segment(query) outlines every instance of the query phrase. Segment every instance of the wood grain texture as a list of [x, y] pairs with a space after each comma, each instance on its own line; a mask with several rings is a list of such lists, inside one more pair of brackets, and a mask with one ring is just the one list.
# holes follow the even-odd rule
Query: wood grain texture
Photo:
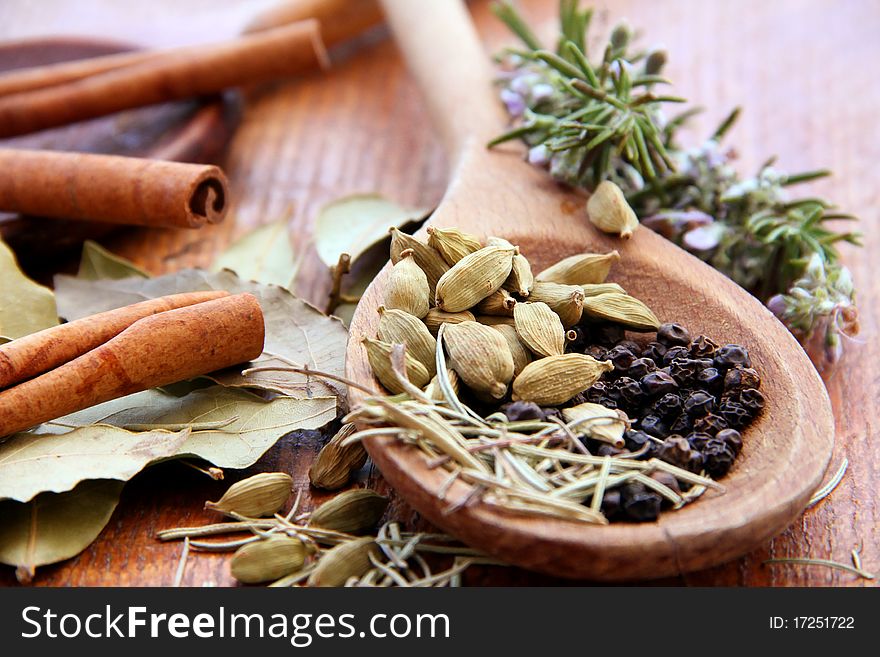
[[[732, 106], [742, 104], [747, 110], [728, 140], [738, 148], [741, 171], [752, 172], [769, 154], [779, 154], [782, 167], [798, 170], [828, 166], [836, 175], [809, 188], [832, 198], [844, 208], [861, 216], [866, 249], [845, 251], [858, 285], [865, 345], [855, 345], [828, 386], [837, 419], [834, 467], [844, 455], [851, 459], [850, 471], [836, 492], [775, 540], [731, 563], [659, 583], [703, 585], [867, 585], [847, 574], [813, 567], [760, 565], [769, 556], [809, 556], [847, 560], [851, 548], [862, 544], [863, 561], [868, 569], [880, 569], [878, 484], [880, 453], [877, 437], [880, 384], [874, 365], [880, 355], [875, 339], [880, 321], [880, 282], [873, 270], [880, 239], [876, 166], [880, 153], [874, 125], [880, 90], [859, 73], [880, 55], [875, 36], [880, 9], [872, 3], [808, 0], [705, 2], [698, 0], [621, 0], [598, 4], [600, 23], [607, 29], [620, 16], [646, 29], [649, 43], [664, 43], [672, 55], [668, 71], [679, 93], [711, 109], [695, 122], [694, 141], [705, 136]], [[307, 235], [317, 207], [341, 193], [376, 190], [402, 202], [417, 205], [437, 203], [446, 186], [446, 164], [419, 96], [390, 44], [370, 38], [326, 75], [303, 78], [251, 100], [224, 164], [236, 201], [226, 224], [194, 233], [175, 231], [131, 231], [104, 243], [155, 273], [208, 263], [235, 235], [278, 216], [292, 201], [291, 236], [299, 249], [310, 252]], [[159, 544], [151, 537], [157, 529], [212, 520], [200, 507], [204, 499], [217, 499], [227, 484], [210, 481], [178, 463], [151, 470], [127, 486], [117, 513], [98, 541], [78, 558], [41, 571], [37, 585], [167, 585], [172, 581], [180, 546]], [[231, 35], [247, 22], [249, 13], [273, 3], [240, 4], [229, 0], [187, 3], [157, 2], [124, 11], [110, 0], [92, 0], [73, 7], [61, 2], [0, 4], [0, 34], [4, 39], [56, 32], [112, 34], [156, 45], [174, 45]], [[251, 472], [278, 468], [291, 472], [298, 487], [307, 490], [307, 469], [320, 444], [316, 433], [287, 437]], [[223, 557], [191, 556], [184, 584], [231, 584]], [[555, 580], [516, 569], [480, 569], [466, 579], [471, 584], [551, 585]], [[309, 255], [308, 275], [299, 292], [320, 303], [329, 284], [317, 257]], [[489, 15], [486, 2], [471, 4], [483, 40], [496, 45], [510, 38]], [[549, 32], [556, 3], [548, 0], [522, 0], [523, 8]], [[419, 522], [413, 511], [395, 499], [389, 512], [406, 521]], [[370, 484], [388, 490], [374, 472], [367, 473]], [[14, 583], [11, 570], [3, 568], [0, 582]]]

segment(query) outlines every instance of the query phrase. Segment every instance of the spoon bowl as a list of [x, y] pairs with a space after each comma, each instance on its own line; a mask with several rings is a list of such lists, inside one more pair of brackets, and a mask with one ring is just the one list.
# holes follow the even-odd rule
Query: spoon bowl
[[[781, 532], [798, 517], [821, 482], [832, 453], [834, 430], [830, 403], [823, 384], [802, 348], [780, 322], [755, 298], [710, 267], [649, 230], [640, 227], [629, 241], [600, 234], [586, 220], [584, 196], [561, 189], [546, 173], [524, 162], [520, 148], [486, 150], [486, 141], [504, 128], [505, 117], [493, 95], [487, 62], [463, 6], [456, 2], [414, 3], [403, 0], [383, 0], [396, 37], [427, 98], [454, 165], [447, 192], [429, 224], [459, 228], [481, 236], [498, 235], [520, 246], [536, 272], [576, 252], [621, 252], [610, 278], [650, 306], [661, 322], [674, 321], [723, 343], [737, 343], [748, 347], [754, 366], [761, 376], [767, 406], [744, 434], [744, 448], [723, 483], [725, 493], [710, 492], [680, 510], [664, 512], [655, 523], [597, 525], [518, 515], [478, 501], [446, 514], [444, 510], [465, 500], [472, 488], [458, 480], [441, 501], [439, 493], [449, 473], [442, 468], [429, 468], [423, 452], [387, 437], [371, 437], [364, 443], [374, 462], [401, 497], [436, 525], [465, 542], [507, 562], [557, 576], [608, 581], [658, 578], [705, 568], [739, 557]], [[379, 392], [360, 339], [375, 336], [388, 270], [387, 266], [364, 294], [352, 322], [346, 367], [348, 378]], [[354, 408], [366, 395], [352, 386], [349, 399]]]

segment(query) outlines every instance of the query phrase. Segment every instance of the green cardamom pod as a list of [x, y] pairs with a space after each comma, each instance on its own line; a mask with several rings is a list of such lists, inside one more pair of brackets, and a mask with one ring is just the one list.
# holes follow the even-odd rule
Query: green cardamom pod
[[308, 586], [325, 587], [334, 587], [343, 586], [352, 578], [359, 578], [368, 572], [372, 567], [370, 556], [377, 554], [377, 547], [373, 537], [363, 537], [338, 544], [321, 555], [316, 568], [311, 574], [308, 580]]
[[510, 274], [515, 248], [497, 247], [492, 246], [483, 248], [463, 258], [444, 274], [438, 282], [436, 290], [436, 305], [442, 310], [449, 312], [457, 312], [469, 309], [500, 288]]
[[356, 489], [343, 492], [319, 506], [311, 515], [308, 524], [312, 526], [344, 533], [357, 534], [372, 529], [382, 517], [388, 505], [388, 498], [381, 495], [370, 489]]
[[251, 518], [255, 518], [272, 516], [282, 508], [290, 497], [293, 480], [288, 474], [278, 472], [257, 474], [233, 484], [217, 502], [206, 502], [205, 508], [228, 514], [232, 513]]
[[344, 425], [321, 450], [309, 471], [310, 483], [317, 488], [328, 490], [336, 490], [347, 484], [352, 474], [363, 467], [367, 459], [367, 453], [360, 442], [344, 443], [355, 432], [356, 428], [354, 424], [349, 423]]
[[244, 545], [237, 550], [230, 561], [231, 574], [240, 582], [247, 584], [255, 584], [277, 580], [302, 568], [307, 554], [306, 548], [302, 541], [296, 538], [285, 536], [273, 536], [265, 539]]

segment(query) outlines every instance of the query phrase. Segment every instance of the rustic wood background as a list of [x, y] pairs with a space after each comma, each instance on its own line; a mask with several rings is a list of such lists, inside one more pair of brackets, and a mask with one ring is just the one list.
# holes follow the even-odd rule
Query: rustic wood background
[[[837, 491], [774, 541], [738, 561], [659, 584], [760, 586], [871, 585], [848, 574], [817, 567], [761, 565], [768, 557], [803, 556], [849, 561], [851, 548], [860, 547], [866, 569], [880, 571], [877, 414], [880, 409], [879, 346], [875, 339], [880, 319], [880, 281], [874, 269], [880, 240], [878, 214], [880, 135], [875, 125], [880, 93], [872, 72], [880, 56], [880, 4], [864, 0], [729, 0], [618, 0], [595, 3], [602, 30], [624, 17], [648, 32], [644, 45], [664, 44], [671, 54], [667, 73], [676, 83], [676, 92], [709, 108], [694, 124], [693, 140], [706, 136], [733, 105], [743, 105], [746, 111], [727, 142], [737, 146], [741, 171], [752, 172], [768, 155], [778, 154], [780, 166], [791, 171], [829, 167], [836, 175], [811, 187], [861, 217], [866, 249], [846, 249], [845, 258], [858, 284], [863, 339], [851, 347], [840, 369], [827, 381], [837, 419], [837, 445], [832, 467], [848, 456], [850, 469]], [[351, 192], [378, 191], [405, 204], [425, 206], [437, 202], [445, 188], [446, 164], [418, 95], [394, 47], [381, 29], [334, 51], [334, 69], [277, 86], [251, 99], [223, 162], [232, 182], [234, 204], [227, 223], [199, 231], [131, 231], [104, 240], [104, 245], [157, 275], [188, 266], [208, 266], [215, 254], [248, 229], [281, 216], [291, 204], [290, 235], [295, 247], [308, 258], [298, 293], [322, 306], [329, 284], [327, 272], [310, 248], [310, 226], [317, 209], [328, 200]], [[228, 473], [227, 483], [213, 482], [180, 464], [171, 463], [149, 470], [126, 487], [120, 506], [100, 538], [76, 559], [40, 570], [36, 585], [168, 585], [173, 579], [181, 545], [159, 543], [152, 537], [158, 529], [213, 521], [201, 508], [204, 499], [216, 499], [238, 473]], [[125, 3], [111, 0], [45, 1], [5, 0], [0, 6], [0, 40], [55, 34], [101, 35], [161, 46], [209, 41], [236, 34], [257, 13], [275, 1], [198, 0]], [[251, 472], [280, 469], [291, 472], [310, 504], [307, 471], [323, 437], [314, 432], [284, 439]], [[191, 555], [184, 585], [232, 585], [224, 556]], [[473, 585], [526, 585], [566, 583], [514, 569], [476, 569], [466, 580]], [[489, 12], [487, 0], [471, 2], [474, 18], [489, 50], [510, 39]], [[557, 8], [554, 0], [520, 0], [525, 13], [550, 33]], [[390, 513], [418, 525], [418, 517], [396, 499]], [[384, 489], [379, 472], [363, 473], [370, 485]], [[1, 568], [0, 584], [14, 584], [11, 568]]]

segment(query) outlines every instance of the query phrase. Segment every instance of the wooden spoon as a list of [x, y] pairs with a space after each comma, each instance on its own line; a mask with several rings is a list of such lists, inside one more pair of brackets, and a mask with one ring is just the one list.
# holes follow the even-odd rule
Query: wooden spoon
[[[453, 164], [449, 189], [429, 222], [439, 226], [453, 226], [481, 235], [500, 235], [519, 245], [537, 271], [575, 252], [620, 250], [621, 258], [611, 278], [648, 303], [662, 321], [678, 321], [694, 333], [748, 346], [768, 403], [760, 418], [745, 432], [743, 452], [722, 482], [727, 492], [709, 494], [680, 510], [663, 512], [658, 522], [601, 526], [512, 515], [482, 501], [445, 515], [442, 510], [466, 497], [471, 487], [457, 482], [441, 502], [437, 491], [449, 474], [441, 468], [429, 469], [422, 453], [388, 438], [370, 438], [365, 444], [376, 465], [402, 497], [432, 522], [471, 545], [513, 564], [563, 577], [609, 580], [656, 578], [706, 568], [743, 555], [782, 531], [800, 515], [825, 473], [835, 439], [832, 411], [822, 382], [799, 344], [760, 302], [712, 268], [643, 227], [628, 242], [600, 234], [587, 222], [583, 198], [561, 190], [545, 172], [524, 163], [521, 152], [486, 150], [486, 142], [505, 128], [506, 118], [495, 95], [489, 63], [462, 4], [453, 1], [417, 3], [406, 0], [382, 0], [395, 35], [428, 102]], [[350, 379], [381, 390], [371, 373], [360, 339], [375, 336], [387, 268], [366, 291], [352, 322], [346, 369]], [[358, 389], [349, 388], [353, 408], [365, 396]]]

